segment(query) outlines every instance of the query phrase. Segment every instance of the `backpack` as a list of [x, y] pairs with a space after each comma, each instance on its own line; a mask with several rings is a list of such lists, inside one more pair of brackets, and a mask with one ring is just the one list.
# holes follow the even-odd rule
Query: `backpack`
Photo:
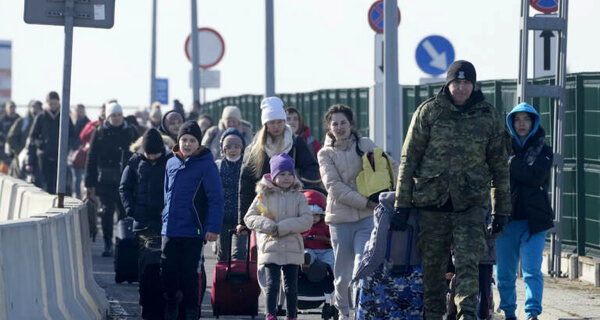
[[368, 152], [362, 155], [362, 159], [363, 169], [356, 178], [357, 188], [359, 193], [374, 202], [379, 202], [379, 193], [386, 191], [391, 191], [395, 190], [395, 175], [389, 156], [380, 148], [375, 148], [372, 152]]

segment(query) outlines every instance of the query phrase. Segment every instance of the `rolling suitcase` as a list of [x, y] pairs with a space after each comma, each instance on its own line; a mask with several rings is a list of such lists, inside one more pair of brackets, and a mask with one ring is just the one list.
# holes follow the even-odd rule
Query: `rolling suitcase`
[[114, 261], [115, 277], [116, 284], [126, 281], [130, 283], [138, 281], [138, 243], [132, 230], [133, 226], [133, 218], [128, 217], [119, 221], [117, 227], [117, 233], [115, 241]]
[[142, 315], [143, 319], [151, 320], [155, 320], [163, 319], [165, 302], [162, 293], [160, 274], [161, 236], [152, 236], [150, 237], [142, 237], [144, 245], [139, 252], [139, 286], [140, 304], [142, 307]]
[[393, 233], [403, 231], [388, 231], [384, 262], [370, 275], [359, 281], [359, 292], [357, 296], [357, 307], [355, 319], [365, 320], [400, 319], [420, 320], [423, 316], [423, 280], [422, 265], [410, 265], [414, 230], [409, 224], [405, 237], [406, 249], [406, 265], [393, 265], [390, 259]]
[[[215, 265], [213, 276], [213, 283], [211, 297], [211, 302], [214, 316], [218, 317], [222, 315], [246, 315], [254, 317], [258, 315], [258, 298], [260, 294], [260, 288], [257, 279], [257, 266], [256, 262], [250, 260], [250, 254], [246, 254], [246, 261], [231, 261], [231, 244], [230, 246], [227, 261], [219, 262]], [[230, 230], [228, 236], [232, 237], [236, 230]], [[250, 241], [248, 241], [248, 251], [250, 251]]]

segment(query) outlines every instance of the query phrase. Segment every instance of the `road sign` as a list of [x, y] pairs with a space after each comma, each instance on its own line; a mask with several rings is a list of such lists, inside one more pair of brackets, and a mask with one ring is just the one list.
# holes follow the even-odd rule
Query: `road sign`
[[[74, 1], [73, 14], [73, 26], [78, 27], [105, 28], [113, 28], [114, 22], [115, 0], [86, 0], [84, 1]], [[24, 21], [29, 24], [56, 25], [64, 25], [65, 1], [53, 0], [55, 1], [41, 0], [25, 0]]]
[[169, 101], [168, 88], [168, 79], [164, 78], [156, 78], [155, 81], [155, 97], [156, 101], [157, 101], [164, 105], [168, 105]]
[[530, 5], [537, 10], [546, 14], [556, 12], [558, 9], [558, 4], [559, 0], [530, 0]]
[[[200, 68], [200, 88], [220, 88], [220, 71], [216, 70], [204, 69]], [[193, 70], [190, 71], [190, 88], [194, 87], [193, 86]]]
[[450, 64], [454, 61], [455, 55], [452, 44], [444, 37], [437, 35], [433, 35], [425, 38], [418, 44], [415, 55], [417, 63], [421, 70], [426, 73], [433, 75], [439, 75], [445, 73]]
[[[199, 65], [200, 68], [207, 69], [214, 66], [220, 62], [224, 55], [225, 47], [224, 40], [218, 32], [210, 28], [198, 28], [198, 41], [200, 60]], [[191, 39], [191, 35], [189, 35], [185, 42], [185, 52], [189, 61], [192, 62], [191, 55], [192, 48]]]
[[[368, 11], [368, 21], [370, 26], [375, 32], [379, 33], [383, 33], [384, 25], [384, 7], [383, 0], [379, 0], [372, 4]], [[400, 24], [401, 18], [400, 10], [398, 7], [398, 25]]]
[[[548, 76], [552, 76], [556, 75], [557, 59], [558, 36], [554, 30], [534, 30], [534, 78]], [[544, 14], [539, 14], [535, 17], [556, 17], [556, 15]]]
[[0, 103], [4, 103], [6, 101], [11, 99], [11, 72], [12, 74], [11, 65], [12, 65], [11, 60], [12, 60], [11, 55], [12, 46], [10, 41], [0, 41]]

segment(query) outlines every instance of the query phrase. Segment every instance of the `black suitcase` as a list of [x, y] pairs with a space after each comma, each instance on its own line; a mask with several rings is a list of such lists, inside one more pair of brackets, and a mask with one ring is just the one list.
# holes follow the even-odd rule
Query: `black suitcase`
[[139, 249], [139, 286], [140, 304], [142, 307], [142, 317], [149, 320], [158, 319], [163, 319], [164, 315], [164, 311], [165, 301], [162, 294], [160, 275], [161, 236], [153, 236], [151, 237], [142, 237], [144, 245]]
[[132, 230], [133, 226], [133, 218], [128, 217], [119, 221], [117, 227], [117, 233], [115, 241], [114, 259], [115, 277], [115, 282], [120, 283], [126, 281], [130, 283], [138, 281], [138, 251], [139, 249], [138, 242]]

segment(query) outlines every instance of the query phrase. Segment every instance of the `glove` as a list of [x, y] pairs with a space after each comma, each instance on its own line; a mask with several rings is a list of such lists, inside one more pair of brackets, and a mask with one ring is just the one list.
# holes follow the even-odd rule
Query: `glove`
[[394, 208], [394, 214], [392, 215], [390, 225], [390, 229], [394, 231], [402, 231], [406, 230], [408, 225], [407, 223], [410, 211], [410, 209], [408, 208]]
[[507, 216], [499, 215], [492, 215], [491, 224], [491, 231], [492, 235], [499, 235], [503, 230], [506, 224], [508, 224], [508, 220], [509, 220]]

